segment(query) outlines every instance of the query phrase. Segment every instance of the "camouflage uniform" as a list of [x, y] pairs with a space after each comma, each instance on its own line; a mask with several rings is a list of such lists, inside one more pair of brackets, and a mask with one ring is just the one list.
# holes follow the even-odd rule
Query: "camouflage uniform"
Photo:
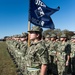
[[56, 41], [56, 36], [57, 35], [53, 34], [52, 33], [51, 38], [54, 38], [54, 40], [52, 40], [49, 42], [49, 46], [47, 47], [49, 55], [49, 67], [48, 65], [49, 69], [48, 67], [49, 71], [48, 71], [50, 74], [50, 70], [52, 74], [57, 75], [58, 74], [57, 69], [56, 56], [56, 52], [58, 47], [58, 43]]
[[50, 46], [50, 35], [49, 34], [45, 36], [45, 40], [42, 41], [44, 41], [47, 48], [47, 50]]
[[[58, 71], [58, 75], [66, 75], [66, 67], [65, 69], [66, 65], [65, 67], [66, 63], [67, 58], [66, 58], [70, 53], [70, 44], [69, 46], [68, 42], [64, 42], [64, 43], [60, 41], [58, 45], [57, 54], [57, 61]], [[67, 36], [63, 34], [59, 37], [61, 38], [65, 38]]]
[[[47, 65], [48, 61], [48, 55], [47, 57], [48, 53], [46, 49], [45, 44], [41, 41], [39, 41], [35, 43], [34, 42], [32, 43], [27, 51], [27, 53], [25, 57], [25, 58], [27, 65], [27, 75], [40, 75], [40, 72], [42, 64], [43, 64]], [[37, 26], [34, 26], [31, 31], [35, 32], [36, 30], [37, 32], [40, 31], [41, 32], [40, 28], [41, 30], [41, 28]]]
[[20, 45], [20, 53], [22, 53], [21, 57], [20, 58], [20, 67], [22, 72], [24, 73], [25, 66], [23, 65], [27, 65], [26, 64], [24, 60], [24, 56], [25, 57], [27, 51], [28, 45], [27, 41], [27, 33], [23, 33], [22, 37], [20, 38], [22, 39], [26, 39], [26, 40], [21, 40]]
[[75, 75], [75, 35], [71, 37], [71, 41], [72, 39], [71, 44], [71, 55], [70, 53], [71, 61], [71, 67], [73, 75]]

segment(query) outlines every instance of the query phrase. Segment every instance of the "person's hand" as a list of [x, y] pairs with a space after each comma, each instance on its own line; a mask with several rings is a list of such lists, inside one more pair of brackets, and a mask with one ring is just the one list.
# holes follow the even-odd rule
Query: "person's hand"
[[66, 61], [66, 66], [68, 66], [69, 62], [70, 61]]

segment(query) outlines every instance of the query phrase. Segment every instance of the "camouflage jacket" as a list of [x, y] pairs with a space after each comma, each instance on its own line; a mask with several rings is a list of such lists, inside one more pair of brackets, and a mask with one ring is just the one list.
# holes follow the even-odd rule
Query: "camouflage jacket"
[[75, 43], [71, 42], [71, 52], [70, 56], [71, 58], [75, 57]]
[[26, 63], [27, 61], [27, 66], [32, 67], [36, 67], [40, 68], [42, 64], [48, 64], [48, 51], [46, 49], [45, 44], [41, 41], [39, 41], [39, 42], [31, 44], [27, 51], [27, 53], [25, 57]]
[[64, 43], [61, 42], [58, 44], [57, 55], [58, 60], [63, 60], [61, 61], [65, 60], [65, 57], [70, 54], [71, 48], [70, 44], [68, 42], [64, 42]]

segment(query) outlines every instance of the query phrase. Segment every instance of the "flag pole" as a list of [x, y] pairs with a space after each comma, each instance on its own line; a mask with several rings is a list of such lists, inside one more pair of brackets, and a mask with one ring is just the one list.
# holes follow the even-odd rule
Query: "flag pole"
[[[28, 31], [30, 31], [31, 29], [31, 24], [29, 18], [30, 13], [29, 15], [30, 5], [30, 0], [29, 0], [29, 4], [28, 15]], [[30, 45], [30, 37], [29, 34], [31, 33], [28, 32], [28, 48]]]
[[[30, 37], [29, 34], [31, 33], [28, 32], [28, 48], [30, 45]], [[31, 26], [30, 21], [28, 21], [28, 30], [29, 32], [31, 28]]]

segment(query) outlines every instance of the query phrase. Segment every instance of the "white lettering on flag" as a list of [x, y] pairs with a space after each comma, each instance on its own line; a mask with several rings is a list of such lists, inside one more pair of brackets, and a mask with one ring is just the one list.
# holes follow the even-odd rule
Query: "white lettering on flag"
[[45, 7], [47, 6], [42, 2], [39, 0], [35, 0], [35, 4], [38, 5]]
[[40, 18], [41, 17], [45, 15], [41, 7], [39, 7], [38, 10], [40, 14]]
[[41, 25], [43, 26], [45, 22], [43, 21], [41, 21]]

